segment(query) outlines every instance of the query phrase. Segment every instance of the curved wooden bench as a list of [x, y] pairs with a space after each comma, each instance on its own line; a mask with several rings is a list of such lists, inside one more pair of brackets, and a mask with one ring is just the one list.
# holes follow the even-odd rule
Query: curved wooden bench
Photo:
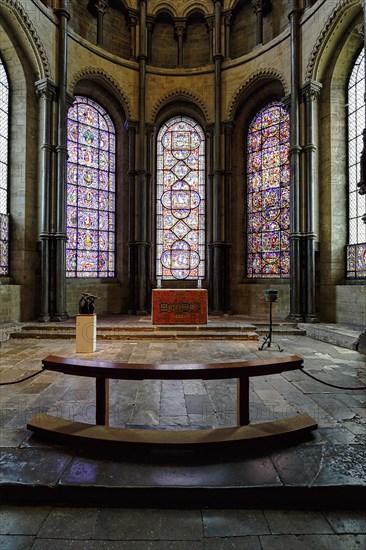
[[[101, 441], [146, 444], [195, 444], [226, 442], [279, 436], [287, 433], [309, 431], [316, 429], [317, 425], [309, 415], [303, 414], [279, 420], [249, 426], [249, 377], [274, 374], [303, 368], [303, 359], [298, 356], [206, 364], [199, 363], [181, 364], [138, 364], [107, 361], [94, 361], [54, 356], [50, 355], [43, 360], [43, 369], [79, 376], [96, 377], [96, 425], [68, 421], [44, 414], [34, 417], [27, 425], [28, 429], [43, 434], [59, 435], [60, 440], [74, 441], [78, 439], [86, 441]], [[139, 380], [150, 379], [173, 380], [198, 379], [208, 380], [237, 378], [237, 426], [228, 428], [214, 428], [206, 430], [160, 430], [112, 428], [108, 426], [109, 418], [109, 379]]]

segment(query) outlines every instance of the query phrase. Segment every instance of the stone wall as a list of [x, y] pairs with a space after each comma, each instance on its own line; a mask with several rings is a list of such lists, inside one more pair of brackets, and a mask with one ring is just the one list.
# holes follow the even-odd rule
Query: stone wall
[[12, 284], [0, 284], [0, 323], [3, 323], [15, 321], [19, 321], [21, 317], [21, 286]]
[[127, 312], [127, 283], [124, 284], [116, 282], [110, 282], [101, 280], [81, 279], [76, 280], [68, 280], [66, 286], [66, 294], [67, 312], [71, 317], [76, 315], [79, 311], [79, 301], [83, 292], [87, 292], [97, 297], [95, 304], [95, 313], [100, 314], [118, 314]]

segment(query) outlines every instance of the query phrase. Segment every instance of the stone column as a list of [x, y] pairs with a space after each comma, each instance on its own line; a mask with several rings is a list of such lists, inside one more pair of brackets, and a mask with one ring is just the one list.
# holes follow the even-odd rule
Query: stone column
[[214, 86], [214, 110], [215, 116], [214, 125], [213, 150], [212, 227], [211, 259], [210, 266], [211, 275], [210, 279], [212, 287], [212, 302], [211, 306], [213, 314], [222, 314], [226, 309], [225, 299], [226, 293], [226, 285], [228, 280], [227, 263], [227, 244], [225, 241], [225, 221], [226, 205], [224, 173], [222, 168], [221, 129], [222, 91], [222, 76], [221, 72], [223, 56], [221, 46], [221, 34], [222, 4], [221, 0], [215, 0], [215, 14], [214, 52], [213, 61], [215, 65]]
[[231, 10], [224, 13], [225, 35], [225, 59], [231, 59], [230, 45], [231, 29], [233, 17], [233, 14]]
[[57, 321], [61, 321], [67, 319], [68, 315], [66, 311], [66, 280], [65, 276], [66, 266], [65, 256], [66, 242], [67, 237], [66, 232], [66, 179], [67, 145], [66, 138], [67, 132], [67, 23], [70, 17], [67, 7], [67, 0], [59, 0], [59, 8], [54, 10], [58, 20], [58, 56], [57, 60], [58, 70], [58, 101], [57, 112], [58, 120], [56, 153], [57, 157], [56, 204], [56, 226], [54, 235], [55, 243], [55, 265], [54, 276], [55, 284], [54, 311], [52, 315], [52, 320]]
[[[148, 229], [147, 225], [148, 215], [147, 179], [146, 134], [146, 62], [147, 58], [146, 9], [147, 11], [146, 0], [139, 0], [140, 14], [139, 26], [140, 32], [139, 53], [138, 57], [139, 67], [139, 116], [136, 154], [137, 158], [137, 170], [129, 168], [133, 172], [134, 188], [132, 193], [134, 202], [133, 221], [131, 221], [133, 234], [129, 244], [130, 285], [130, 302], [132, 312], [138, 315], [147, 315], [148, 306], [147, 286], [149, 275], [149, 268], [148, 255], [150, 244], [147, 240]], [[133, 133], [130, 139], [130, 149], [132, 146]]]
[[206, 25], [207, 31], [209, 35], [209, 56], [211, 60], [213, 57], [213, 35], [214, 21], [214, 17], [210, 16], [206, 18]]
[[136, 273], [137, 259], [135, 237], [136, 233], [135, 222], [135, 213], [137, 212], [138, 204], [136, 197], [136, 192], [138, 191], [137, 184], [136, 155], [136, 141], [137, 123], [133, 121], [129, 121], [125, 123], [125, 127], [128, 137], [128, 245], [129, 249], [128, 256], [128, 269], [129, 291], [129, 300], [128, 311], [130, 314], [135, 313], [137, 300], [136, 289], [136, 283], [137, 277]]
[[103, 46], [104, 39], [104, 35], [103, 28], [104, 17], [107, 12], [109, 8], [108, 0], [96, 0], [95, 3], [95, 10], [97, 14], [97, 45], [99, 46]]
[[315, 129], [317, 125], [317, 114], [315, 102], [317, 97], [323, 85], [318, 82], [310, 80], [302, 87], [302, 91], [305, 102], [306, 134], [305, 139], [306, 143], [304, 148], [305, 154], [306, 175], [305, 192], [305, 226], [304, 231], [305, 259], [305, 298], [304, 309], [306, 322], [318, 322], [315, 311], [315, 252], [314, 245], [316, 237], [314, 222], [314, 190], [317, 178], [316, 165]]
[[50, 321], [50, 239], [51, 235], [50, 216], [51, 185], [52, 177], [52, 171], [51, 169], [53, 148], [51, 135], [52, 129], [52, 104], [56, 95], [56, 88], [53, 82], [45, 78], [35, 83], [37, 95], [40, 97], [40, 151], [39, 168], [40, 180], [39, 197], [40, 201], [39, 205], [40, 217], [39, 233], [41, 260], [41, 277], [40, 306], [40, 315], [38, 321], [43, 322]]
[[175, 21], [175, 33], [177, 38], [178, 46], [178, 51], [177, 55], [178, 61], [178, 67], [183, 67], [183, 44], [184, 36], [186, 29], [186, 21], [182, 19], [176, 20]]
[[136, 57], [136, 30], [138, 19], [138, 12], [135, 12], [135, 10], [129, 10], [128, 15], [128, 27], [130, 31], [130, 59], [135, 59]]
[[301, 297], [302, 274], [301, 249], [300, 206], [300, 158], [301, 148], [299, 144], [299, 43], [299, 21], [300, 17], [299, 0], [289, 0], [290, 40], [291, 70], [290, 122], [290, 199], [291, 211], [290, 234], [290, 309], [288, 320], [303, 320], [302, 310]]
[[147, 28], [147, 52], [146, 50], [147, 58], [147, 63], [151, 63], [152, 49], [152, 39], [155, 23], [155, 18], [150, 16], [151, 17], [147, 17], [147, 24], [146, 22]]
[[263, 17], [269, 13], [272, 7], [270, 0], [251, 0], [252, 5], [254, 9], [256, 16], [256, 45], [259, 45], [263, 43]]

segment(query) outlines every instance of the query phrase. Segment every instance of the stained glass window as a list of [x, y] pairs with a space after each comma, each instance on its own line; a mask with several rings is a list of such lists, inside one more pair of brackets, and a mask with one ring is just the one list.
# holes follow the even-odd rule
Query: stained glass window
[[290, 276], [290, 249], [289, 242], [290, 220], [290, 175], [289, 152], [289, 113], [281, 102], [271, 102], [256, 114], [249, 127], [247, 142], [247, 278], [285, 278]]
[[7, 75], [3, 64], [0, 57], [0, 276], [9, 276], [9, 264], [8, 260], [9, 254], [9, 225], [8, 202], [8, 149], [9, 127], [9, 87]]
[[67, 167], [67, 226], [66, 273], [67, 277], [115, 277], [115, 129], [110, 117], [100, 105], [88, 98], [78, 96], [68, 112], [67, 135], [68, 160]]
[[165, 280], [174, 279], [203, 279], [205, 275], [205, 137], [202, 128], [193, 119], [183, 116], [179, 116], [171, 119], [163, 125], [159, 132], [157, 140], [157, 257], [156, 272], [157, 278]]
[[351, 73], [348, 85], [348, 162], [349, 200], [349, 237], [347, 249], [347, 276], [350, 278], [366, 278], [366, 225], [362, 222], [362, 217], [366, 210], [366, 196], [359, 196], [357, 184], [360, 180], [360, 161], [363, 148], [363, 138], [362, 133], [365, 127], [365, 104], [364, 100], [365, 80], [365, 75], [364, 52], [362, 50], [358, 57]]

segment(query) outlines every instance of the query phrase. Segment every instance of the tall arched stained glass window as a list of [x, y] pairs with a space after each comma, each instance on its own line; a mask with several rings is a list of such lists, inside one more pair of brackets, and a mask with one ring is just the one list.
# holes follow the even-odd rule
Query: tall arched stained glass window
[[365, 127], [365, 104], [364, 100], [365, 82], [365, 75], [364, 52], [362, 50], [358, 57], [351, 73], [348, 85], [348, 162], [349, 200], [349, 214], [348, 219], [349, 233], [347, 251], [347, 276], [350, 278], [366, 278], [366, 225], [362, 222], [362, 217], [366, 210], [366, 196], [359, 195], [357, 185], [361, 178], [360, 169], [360, 161], [363, 148], [363, 138], [362, 133]]
[[289, 153], [289, 113], [281, 102], [272, 102], [259, 111], [253, 119], [249, 127], [247, 142], [247, 278], [288, 278], [290, 274], [289, 232], [290, 228], [290, 176]]
[[8, 202], [8, 160], [9, 120], [9, 87], [7, 75], [3, 64], [0, 57], [0, 276], [9, 276], [9, 225]]
[[66, 273], [67, 277], [115, 277], [115, 129], [110, 117], [100, 105], [88, 98], [78, 96], [68, 112], [67, 133], [68, 160], [67, 167], [67, 226]]
[[193, 119], [183, 116], [179, 116], [171, 119], [162, 126], [159, 132], [157, 140], [157, 255], [156, 274], [158, 279], [203, 279], [205, 275], [205, 137], [202, 128]]

